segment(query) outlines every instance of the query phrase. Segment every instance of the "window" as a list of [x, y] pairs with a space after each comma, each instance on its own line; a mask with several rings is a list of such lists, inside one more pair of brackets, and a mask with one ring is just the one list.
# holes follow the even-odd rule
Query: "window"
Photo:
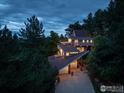
[[78, 40], [75, 40], [75, 43], [78, 43]]
[[66, 54], [66, 56], [69, 56], [70, 55], [68, 51]]
[[70, 52], [69, 54], [71, 55], [76, 54], [78, 54], [78, 52]]
[[70, 39], [69, 37], [68, 42], [71, 43], [72, 41], [71, 37]]
[[93, 43], [93, 40], [90, 40], [90, 43]]
[[77, 51], [78, 49], [81, 53], [82, 52], [84, 51], [84, 47], [77, 47]]
[[63, 54], [63, 50], [61, 49], [59, 49], [60, 53], [61, 56], [65, 55]]
[[89, 40], [87, 40], [87, 43], [89, 43]]
[[84, 43], [85, 43], [85, 40], [81, 41]]

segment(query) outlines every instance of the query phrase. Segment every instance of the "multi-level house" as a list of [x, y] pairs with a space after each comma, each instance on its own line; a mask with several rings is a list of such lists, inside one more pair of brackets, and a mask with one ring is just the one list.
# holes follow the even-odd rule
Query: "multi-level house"
[[60, 42], [60, 44], [58, 44], [58, 54], [54, 55], [49, 57], [48, 59], [52, 65], [53, 66], [57, 68], [59, 72], [59, 74], [62, 74], [74, 72], [75, 70], [76, 69], [80, 67], [78, 60], [79, 59], [83, 56], [87, 54], [92, 46], [93, 46], [93, 38], [89, 37], [86, 31], [73, 31], [73, 33], [72, 34], [68, 36], [68, 41], [64, 42]]

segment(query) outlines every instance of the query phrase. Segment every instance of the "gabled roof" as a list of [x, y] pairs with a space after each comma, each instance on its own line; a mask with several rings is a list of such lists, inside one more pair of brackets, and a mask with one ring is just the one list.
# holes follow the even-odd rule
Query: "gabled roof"
[[89, 37], [88, 32], [84, 30], [74, 30], [73, 32], [69, 37], [69, 38], [82, 40], [90, 40], [94, 38]]
[[88, 32], [84, 30], [76, 30], [72, 33], [74, 33], [75, 37], [88, 37]]
[[89, 37], [81, 37], [69, 36], [69, 38], [81, 40], [93, 40], [93, 38]]
[[62, 44], [59, 44], [58, 47], [63, 49], [64, 52], [79, 52], [79, 50], [76, 50], [78, 49], [70, 44], [64, 44], [66, 45]]
[[62, 56], [56, 56], [56, 55], [48, 57], [48, 59], [51, 65], [59, 70], [63, 68], [71, 63], [76, 60], [82, 57], [83, 56], [84, 56], [88, 53], [90, 52], [88, 51], [84, 51], [86, 52], [82, 52], [75, 55], [69, 56], [65, 58]]

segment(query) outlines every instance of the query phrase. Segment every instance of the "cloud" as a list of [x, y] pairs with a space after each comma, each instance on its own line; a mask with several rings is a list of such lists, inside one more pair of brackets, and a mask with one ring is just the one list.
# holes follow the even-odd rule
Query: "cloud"
[[0, 10], [6, 9], [10, 7], [10, 5], [6, 4], [4, 4], [0, 3]]
[[0, 0], [0, 23], [3, 24], [8, 24], [10, 28], [15, 30], [18, 31], [18, 29], [22, 26], [24, 21], [26, 21], [26, 17], [27, 18], [33, 15], [36, 15], [40, 21], [42, 21], [44, 25], [44, 28], [49, 31], [46, 31], [47, 34], [50, 30], [53, 30], [59, 33], [63, 33], [65, 32], [64, 30], [68, 25], [69, 24], [76, 21], [80, 20], [81, 21], [87, 16], [89, 12], [93, 12], [94, 13], [97, 9], [101, 8], [104, 9], [108, 4], [108, 0], [12, 0], [14, 1], [8, 0]]

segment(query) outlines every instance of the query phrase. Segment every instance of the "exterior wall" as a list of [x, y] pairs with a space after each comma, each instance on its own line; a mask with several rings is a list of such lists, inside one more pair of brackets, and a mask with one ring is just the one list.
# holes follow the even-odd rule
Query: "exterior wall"
[[71, 69], [76, 69], [77, 67], [77, 61], [75, 61], [71, 63], [70, 66]]
[[81, 52], [85, 51], [85, 48], [83, 47], [77, 47], [77, 51], [78, 50]]
[[[69, 70], [69, 65], [67, 65], [67, 66], [59, 70], [59, 75], [66, 74], [68, 74]], [[73, 61], [75, 62], [70, 63], [70, 71], [72, 71], [76, 69], [77, 69], [77, 61]]]
[[62, 74], [68, 74], [68, 64], [67, 66], [63, 68], [60, 70], [59, 71], [60, 76]]

